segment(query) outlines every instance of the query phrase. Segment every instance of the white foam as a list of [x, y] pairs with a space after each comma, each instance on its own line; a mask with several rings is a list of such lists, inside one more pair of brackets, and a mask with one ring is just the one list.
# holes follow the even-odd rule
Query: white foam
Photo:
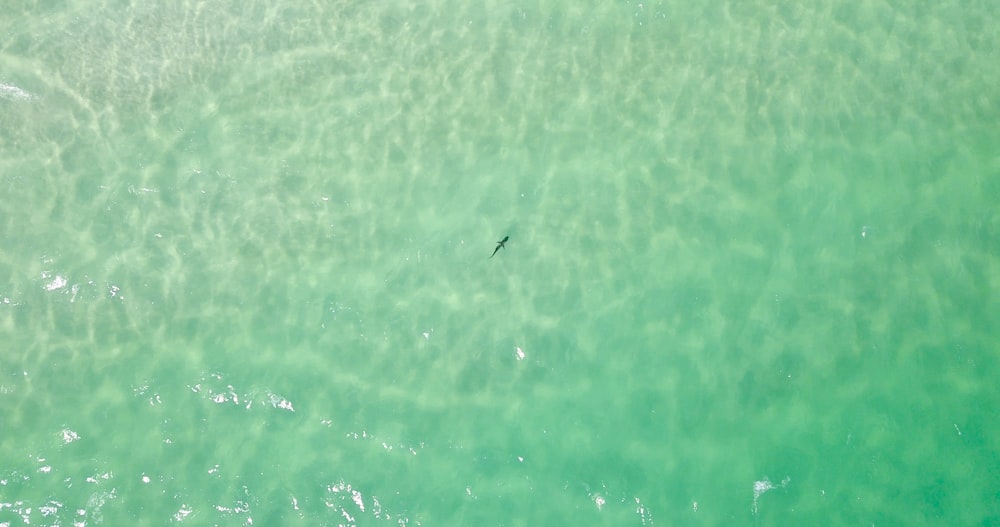
[[72, 442], [76, 441], [80, 439], [79, 435], [75, 432], [67, 428], [61, 431], [62, 439], [64, 444], [68, 444]]
[[10, 100], [19, 100], [23, 101], [33, 99], [33, 95], [16, 86], [0, 82], [0, 98], [4, 98]]
[[49, 291], [53, 291], [62, 288], [66, 286], [68, 282], [64, 277], [57, 275], [52, 281], [45, 285], [45, 289]]
[[758, 498], [767, 491], [777, 488], [785, 488], [790, 481], [790, 477], [785, 477], [778, 486], [774, 484], [765, 476], [762, 480], [754, 482], [753, 491], [754, 489], [754, 495], [752, 507], [752, 511], [755, 516], [758, 514]]

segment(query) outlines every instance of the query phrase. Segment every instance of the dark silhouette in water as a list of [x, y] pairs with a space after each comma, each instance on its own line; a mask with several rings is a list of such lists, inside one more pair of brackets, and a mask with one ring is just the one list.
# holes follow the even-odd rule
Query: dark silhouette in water
[[505, 236], [503, 239], [497, 242], [497, 245], [490, 258], [492, 258], [497, 252], [500, 249], [505, 247], [505, 243], [509, 240], [509, 236]]

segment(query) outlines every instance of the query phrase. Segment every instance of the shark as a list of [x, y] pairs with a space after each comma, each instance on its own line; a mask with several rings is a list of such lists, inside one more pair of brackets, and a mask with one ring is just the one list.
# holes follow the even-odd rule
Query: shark
[[509, 240], [509, 236], [505, 236], [502, 240], [498, 241], [495, 249], [490, 257], [491, 259], [500, 249], [505, 247], [505, 243]]

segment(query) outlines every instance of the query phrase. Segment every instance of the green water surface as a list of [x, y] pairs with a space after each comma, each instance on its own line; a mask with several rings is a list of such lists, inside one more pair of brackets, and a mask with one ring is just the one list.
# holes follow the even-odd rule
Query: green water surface
[[510, 1], [13, 0], [0, 17], [0, 525], [449, 526], [1000, 525], [1000, 210], [1000, 8], [990, 1]]

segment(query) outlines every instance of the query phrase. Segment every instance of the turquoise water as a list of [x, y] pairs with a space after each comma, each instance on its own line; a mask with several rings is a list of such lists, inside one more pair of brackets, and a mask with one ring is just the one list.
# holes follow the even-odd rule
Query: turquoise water
[[[342, 2], [14, 0], [0, 23], [0, 525], [707, 525], [1000, 525], [1000, 361], [997, 354], [1000, 274], [1000, 10], [989, 2], [643, 2]], [[511, 238], [491, 260], [495, 241]]]

